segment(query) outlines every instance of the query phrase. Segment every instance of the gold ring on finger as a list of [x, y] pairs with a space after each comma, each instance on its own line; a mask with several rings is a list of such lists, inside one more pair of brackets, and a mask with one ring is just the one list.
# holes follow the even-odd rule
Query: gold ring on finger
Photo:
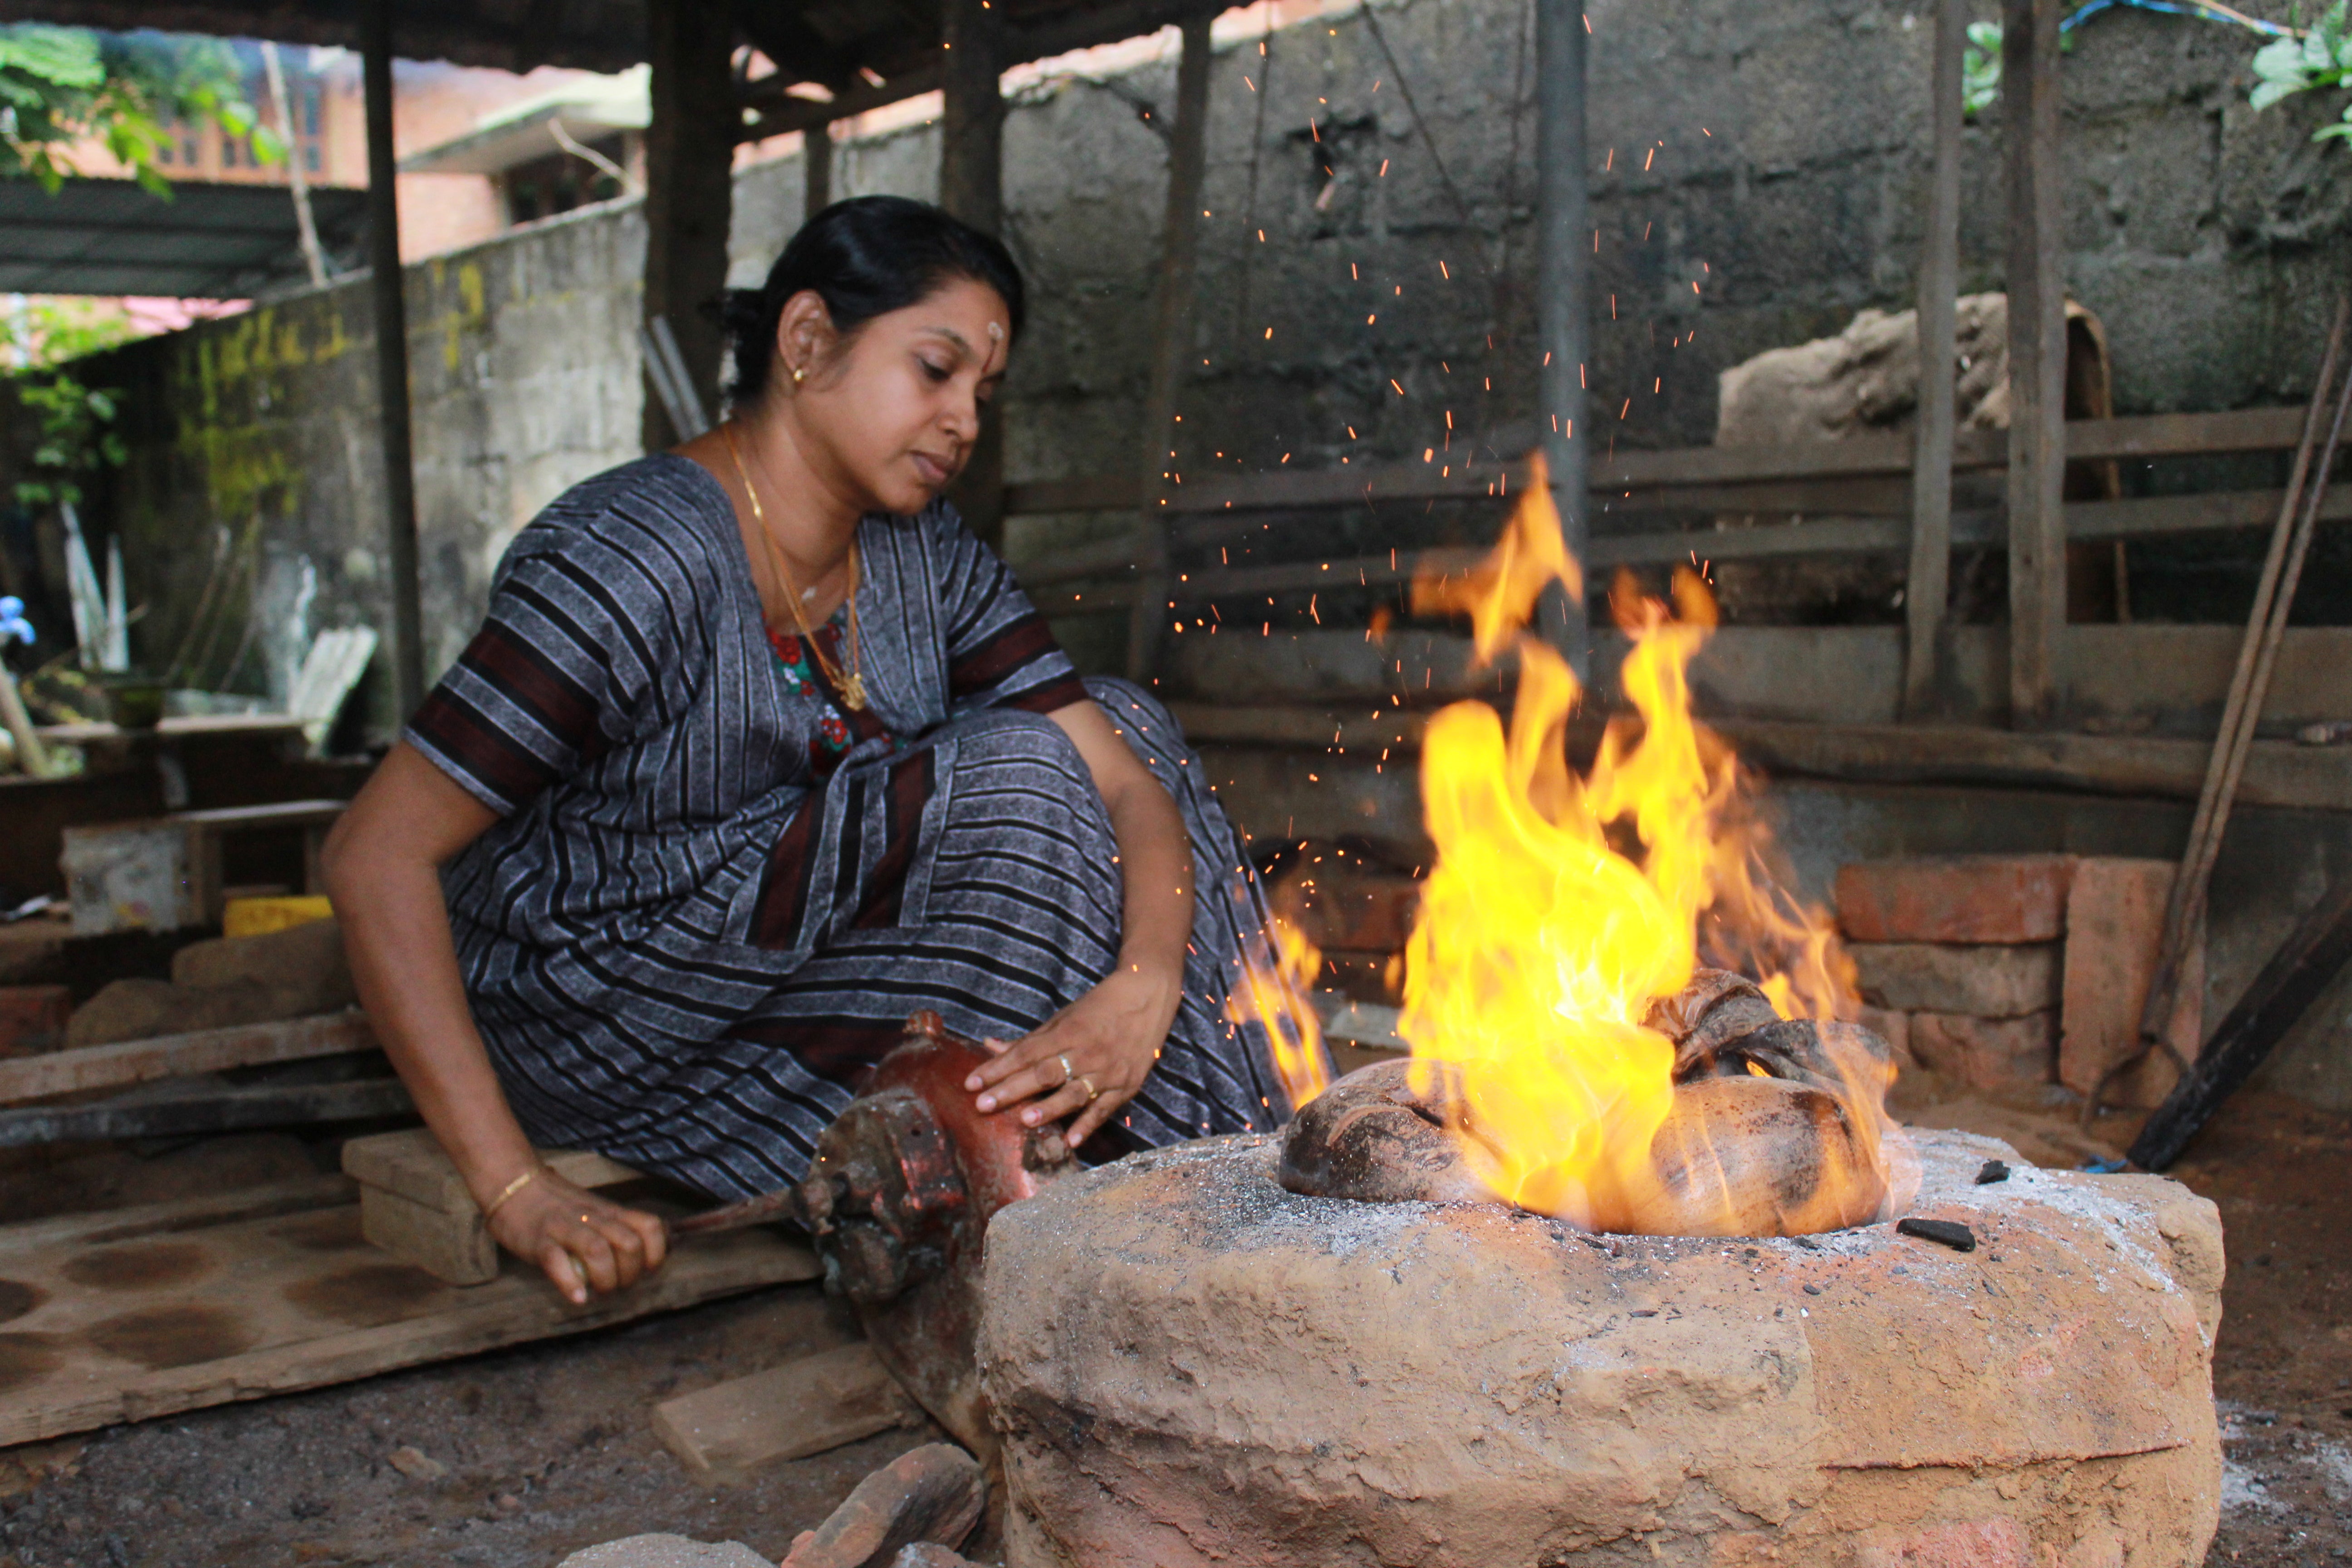
[[1063, 1068], [1065, 1076], [1062, 1082], [1066, 1085], [1076, 1076], [1066, 1053], [1061, 1053], [1056, 1058]]
[[1087, 1104], [1090, 1105], [1100, 1097], [1100, 1092], [1088, 1076], [1079, 1074], [1076, 1080], [1084, 1085], [1087, 1090]]

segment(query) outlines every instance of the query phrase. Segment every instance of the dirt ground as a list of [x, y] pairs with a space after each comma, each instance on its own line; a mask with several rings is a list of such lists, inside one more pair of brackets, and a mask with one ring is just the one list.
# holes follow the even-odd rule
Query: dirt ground
[[[775, 1559], [869, 1471], [937, 1432], [903, 1430], [719, 1483], [696, 1480], [653, 1436], [646, 1415], [655, 1401], [854, 1339], [848, 1315], [812, 1285], [787, 1287], [632, 1326], [320, 1390], [109, 1429], [82, 1439], [0, 1450], [0, 1568], [188, 1568], [209, 1565], [547, 1568], [579, 1546], [649, 1530], [745, 1543]], [[2231, 1264], [2214, 1381], [2224, 1420], [2226, 1466], [2223, 1522], [2207, 1563], [2325, 1564], [2352, 1557], [2352, 1120], [2252, 1093], [2231, 1103], [2174, 1173], [2221, 1205]], [[244, 1139], [126, 1163], [125, 1156], [0, 1175], [7, 1206], [82, 1207], [140, 1200], [208, 1164], [246, 1182], [281, 1176], [306, 1156], [278, 1140]], [[2135, 1119], [2111, 1116], [2085, 1136], [2062, 1105], [1945, 1094], [1928, 1082], [1897, 1100], [1906, 1120], [2000, 1135], [2041, 1164], [2077, 1166], [2128, 1142]]]

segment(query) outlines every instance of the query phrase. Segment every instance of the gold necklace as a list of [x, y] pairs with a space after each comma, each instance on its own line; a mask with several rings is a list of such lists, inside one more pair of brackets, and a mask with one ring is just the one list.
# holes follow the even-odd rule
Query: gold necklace
[[867, 708], [867, 699], [861, 674], [861, 646], [856, 601], [859, 573], [857, 549], [854, 535], [848, 552], [847, 626], [848, 668], [838, 667], [824, 652], [808, 623], [780, 549], [767, 525], [758, 493], [745, 465], [730, 422], [722, 427], [723, 436], [752, 509], [756, 527], [766, 549], [772, 567], [805, 645], [824, 673], [841, 694], [844, 704], [856, 712]]

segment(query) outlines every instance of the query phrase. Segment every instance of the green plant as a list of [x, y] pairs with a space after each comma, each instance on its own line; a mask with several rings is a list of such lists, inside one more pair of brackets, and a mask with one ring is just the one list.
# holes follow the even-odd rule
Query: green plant
[[15, 377], [18, 400], [33, 412], [40, 433], [28, 461], [35, 476], [15, 485], [16, 500], [24, 506], [78, 505], [82, 496], [79, 479], [104, 468], [121, 468], [127, 458], [127, 448], [111, 426], [119, 410], [116, 392], [88, 387], [64, 369]]
[[1998, 99], [2001, 70], [2002, 27], [1999, 23], [1979, 21], [1967, 27], [1968, 44], [1963, 50], [1962, 99], [1964, 117], [1973, 118], [1991, 106]]
[[281, 137], [258, 122], [256, 110], [244, 97], [235, 56], [218, 40], [145, 35], [122, 36], [35, 24], [0, 26], [0, 175], [31, 176], [53, 195], [74, 168], [66, 154], [77, 144], [97, 141], [148, 190], [168, 199], [171, 184], [155, 164], [171, 121], [214, 121], [233, 136], [250, 137], [257, 160], [276, 163], [285, 155]]
[[[2347, 0], [2337, 0], [2299, 37], [2280, 37], [2258, 51], [2251, 63], [2259, 80], [2250, 96], [2251, 107], [2258, 112], [2284, 99], [2305, 91], [2352, 86], [2352, 37], [2347, 37]], [[2315, 132], [2314, 141], [2352, 138], [2352, 104], [2347, 106], [2339, 121]]]
[[57, 365], [118, 346], [143, 334], [121, 301], [74, 296], [30, 296], [0, 314], [0, 363], [22, 370]]

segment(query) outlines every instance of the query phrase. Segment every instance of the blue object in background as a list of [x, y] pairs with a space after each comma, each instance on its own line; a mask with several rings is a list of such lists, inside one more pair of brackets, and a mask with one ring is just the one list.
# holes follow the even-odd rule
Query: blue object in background
[[13, 595], [0, 596], [0, 648], [4, 648], [12, 641], [20, 641], [29, 646], [36, 642], [37, 635], [34, 627], [25, 615], [25, 606], [21, 599]]

